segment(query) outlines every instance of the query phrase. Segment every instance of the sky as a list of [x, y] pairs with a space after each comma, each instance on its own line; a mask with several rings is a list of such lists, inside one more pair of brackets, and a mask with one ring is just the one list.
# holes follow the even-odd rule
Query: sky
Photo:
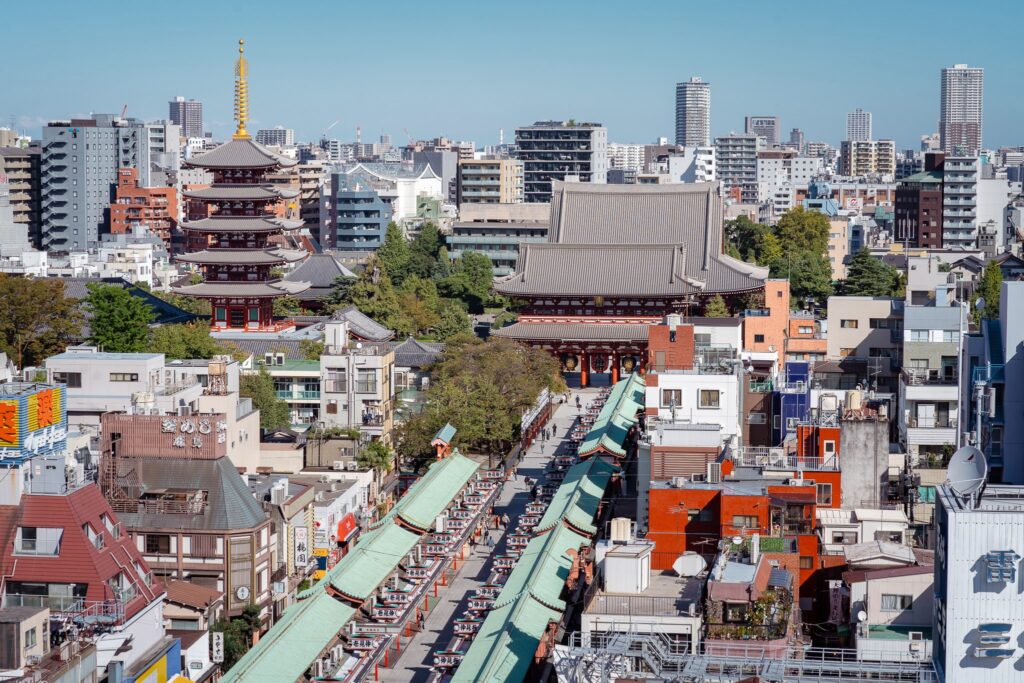
[[3, 4], [5, 30], [5, 66], [0, 72], [0, 127], [11, 123], [35, 136], [46, 120], [91, 113], [119, 113], [126, 104], [128, 115], [149, 120], [167, 118], [167, 101], [178, 95], [204, 102], [205, 127], [220, 139], [232, 131], [233, 66], [239, 38], [245, 38], [250, 68], [250, 130], [280, 125], [295, 129], [297, 140], [315, 140], [334, 121], [330, 136], [352, 141], [359, 125], [364, 143], [388, 133], [395, 144], [442, 135], [483, 145], [513, 140], [515, 127], [541, 120], [571, 119], [604, 123], [611, 141], [641, 143], [674, 136], [674, 84], [696, 75], [712, 84], [712, 135], [743, 131], [744, 115], [778, 115], [784, 140], [793, 126], [803, 129], [807, 139], [837, 144], [845, 135], [845, 114], [858, 106], [873, 113], [874, 138], [895, 138], [898, 148], [917, 148], [921, 135], [937, 131], [941, 67], [962, 63], [985, 68], [984, 146], [1024, 145], [1024, 58], [1019, 48], [1024, 1], [875, 0], [832, 2], [690, 0], [622, 2], [562, 0], [333, 2], [234, 2], [179, 0], [170, 3], [51, 0]]

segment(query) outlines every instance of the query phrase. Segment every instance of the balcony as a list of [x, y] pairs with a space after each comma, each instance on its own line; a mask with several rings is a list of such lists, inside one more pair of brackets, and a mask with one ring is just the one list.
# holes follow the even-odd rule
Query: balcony
[[988, 364], [975, 367], [972, 374], [972, 382], [975, 383], [983, 382], [988, 384], [1005, 382], [1005, 366], [1002, 364]]
[[748, 385], [748, 393], [771, 393], [773, 389], [773, 382], [770, 378], [765, 380], [749, 380]]
[[314, 400], [318, 401], [320, 398], [320, 391], [305, 391], [279, 390], [276, 393], [278, 398], [285, 400], [303, 401], [304, 400]]
[[741, 450], [732, 453], [731, 458], [736, 466], [760, 467], [766, 470], [789, 471], [806, 470], [840, 471], [839, 459], [835, 456], [822, 457], [799, 457], [793, 453], [786, 453], [780, 448], [756, 447], [746, 447]]

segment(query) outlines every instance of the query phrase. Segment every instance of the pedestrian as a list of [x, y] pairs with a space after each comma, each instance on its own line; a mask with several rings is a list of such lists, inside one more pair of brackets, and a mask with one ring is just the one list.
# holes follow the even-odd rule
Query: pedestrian
[[508, 525], [510, 520], [507, 514], [507, 513], [502, 516], [502, 521], [503, 527], [507, 528]]
[[487, 545], [489, 550], [493, 550], [493, 549], [495, 545], [493, 538], [489, 535], [488, 534], [487, 541]]
[[417, 624], [420, 631], [423, 631], [424, 619], [422, 612], [418, 611], [417, 614]]

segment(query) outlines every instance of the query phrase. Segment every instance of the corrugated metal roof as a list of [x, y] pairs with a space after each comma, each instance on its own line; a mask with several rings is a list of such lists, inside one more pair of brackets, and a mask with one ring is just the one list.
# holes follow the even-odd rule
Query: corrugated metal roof
[[629, 341], [646, 342], [648, 338], [648, 326], [640, 324], [559, 323], [544, 323], [518, 322], [511, 325], [491, 331], [492, 336], [514, 339], [524, 339], [572, 341]]
[[407, 523], [420, 529], [429, 529], [439, 515], [470, 480], [480, 467], [478, 463], [456, 452], [434, 464], [401, 499], [401, 505], [398, 509], [398, 516]]
[[186, 166], [197, 168], [216, 169], [247, 168], [261, 168], [290, 167], [298, 164], [296, 160], [278, 155], [251, 139], [233, 139], [207, 152], [192, 157], [185, 162]]
[[291, 605], [268, 633], [235, 664], [221, 679], [223, 683], [284, 683], [298, 680], [303, 677], [313, 661], [337, 636], [339, 632], [355, 613], [355, 609], [322, 592], [310, 598]]
[[646, 384], [642, 377], [634, 373], [616, 384], [579, 449], [579, 455], [583, 457], [601, 451], [622, 457], [626, 455], [624, 444], [629, 431], [637, 422], [637, 412], [644, 410]]
[[495, 291], [510, 295], [553, 295], [571, 294], [612, 296], [617, 295], [640, 296], [681, 296], [701, 288], [703, 283], [686, 278], [686, 247], [678, 244], [571, 244], [521, 243], [516, 274], [495, 284]]

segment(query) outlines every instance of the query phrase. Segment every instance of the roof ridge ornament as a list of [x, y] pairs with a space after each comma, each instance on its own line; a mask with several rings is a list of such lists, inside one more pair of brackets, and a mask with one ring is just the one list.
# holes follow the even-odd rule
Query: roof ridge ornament
[[244, 56], [244, 39], [239, 39], [239, 56], [235, 66], [235, 85], [234, 108], [237, 127], [232, 139], [251, 139], [246, 129], [246, 124], [249, 118], [248, 105], [248, 91], [247, 87], [248, 63]]

